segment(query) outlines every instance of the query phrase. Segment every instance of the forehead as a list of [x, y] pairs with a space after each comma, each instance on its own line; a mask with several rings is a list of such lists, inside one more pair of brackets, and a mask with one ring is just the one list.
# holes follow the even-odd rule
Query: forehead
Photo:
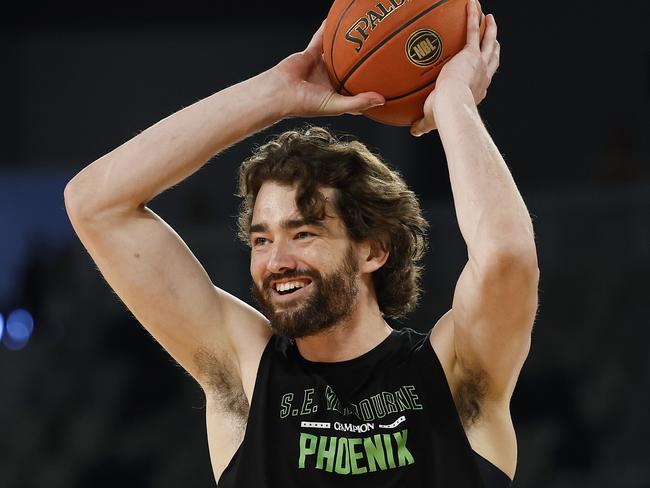
[[[296, 205], [296, 189], [294, 186], [286, 185], [275, 182], [265, 182], [261, 187], [257, 195], [253, 210], [252, 221], [253, 224], [262, 223], [269, 225], [290, 219], [299, 219], [301, 215]], [[329, 217], [336, 214], [330, 206], [330, 202], [333, 202], [335, 190], [333, 188], [323, 187], [318, 190], [328, 199], [328, 217], [324, 220], [329, 221], [339, 217]]]

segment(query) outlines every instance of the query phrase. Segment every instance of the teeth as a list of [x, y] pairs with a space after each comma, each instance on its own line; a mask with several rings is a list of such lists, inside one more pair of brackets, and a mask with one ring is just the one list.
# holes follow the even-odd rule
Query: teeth
[[286, 283], [282, 283], [276, 284], [276, 290], [280, 292], [288, 291], [297, 288], [301, 288], [305, 286], [305, 284], [301, 282], [288, 282]]

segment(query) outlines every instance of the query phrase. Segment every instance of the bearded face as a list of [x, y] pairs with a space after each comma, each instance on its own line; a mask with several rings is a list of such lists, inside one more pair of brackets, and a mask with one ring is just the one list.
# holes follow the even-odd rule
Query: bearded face
[[289, 270], [283, 273], [274, 273], [264, 278], [261, 287], [255, 284], [251, 287], [253, 295], [265, 316], [269, 319], [272, 329], [276, 334], [295, 339], [315, 335], [334, 327], [352, 314], [358, 294], [356, 279], [358, 268], [352, 247], [350, 247], [338, 267], [326, 274], [322, 274], [316, 270], [311, 269], [299, 270]]

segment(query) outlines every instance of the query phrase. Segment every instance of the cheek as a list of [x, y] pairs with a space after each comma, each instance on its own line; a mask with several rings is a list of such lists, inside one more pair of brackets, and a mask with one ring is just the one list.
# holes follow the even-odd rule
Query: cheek
[[324, 266], [326, 267], [331, 258], [330, 254], [327, 250], [315, 248], [305, 249], [300, 251], [295, 254], [296, 263], [297, 269], [322, 270]]
[[315, 246], [307, 250], [302, 255], [302, 262], [306, 264], [311, 268], [327, 270], [332, 266], [332, 263], [336, 263], [340, 258], [337, 250], [333, 249], [329, 246]]
[[323, 256], [323, 251], [318, 249], [314, 245], [314, 247], [307, 248], [298, 250], [295, 254], [296, 260], [301, 263], [306, 264], [312, 264], [318, 262]]
[[251, 277], [256, 284], [261, 285], [264, 277], [264, 270], [266, 269], [265, 260], [258, 255], [252, 254], [250, 261], [250, 271]]

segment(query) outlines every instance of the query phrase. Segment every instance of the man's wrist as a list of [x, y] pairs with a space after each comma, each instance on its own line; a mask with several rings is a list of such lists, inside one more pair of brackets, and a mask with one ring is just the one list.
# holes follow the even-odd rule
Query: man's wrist
[[453, 110], [458, 110], [462, 108], [473, 110], [477, 109], [473, 94], [470, 88], [466, 86], [448, 84], [442, 85], [436, 87], [436, 94], [433, 105], [433, 109], [436, 120], [440, 116], [444, 116], [444, 113]]
[[291, 106], [287, 94], [286, 83], [282, 78], [273, 68], [261, 73], [256, 77], [261, 87], [259, 93], [262, 97], [261, 101], [264, 105], [263, 109], [268, 112], [270, 117], [275, 120], [280, 120], [289, 117], [291, 113]]

